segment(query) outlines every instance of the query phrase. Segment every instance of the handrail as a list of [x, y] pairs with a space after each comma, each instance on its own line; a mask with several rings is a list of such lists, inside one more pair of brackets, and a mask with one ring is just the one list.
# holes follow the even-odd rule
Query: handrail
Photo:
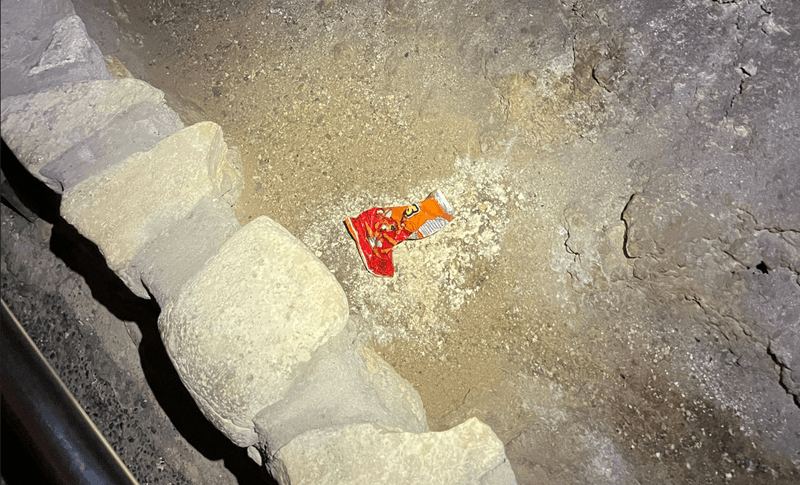
[[15, 420], [30, 439], [44, 471], [57, 483], [96, 485], [138, 485], [137, 481], [125, 465], [116, 454], [74, 397], [66, 387], [11, 312], [5, 302], [1, 300], [2, 306], [2, 398], [4, 407], [8, 406]]

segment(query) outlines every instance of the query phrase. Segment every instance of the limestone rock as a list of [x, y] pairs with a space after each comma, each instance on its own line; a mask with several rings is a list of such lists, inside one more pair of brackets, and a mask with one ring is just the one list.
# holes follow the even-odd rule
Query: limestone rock
[[110, 79], [101, 51], [87, 33], [83, 22], [75, 13], [72, 4], [67, 0], [27, 0], [23, 1], [3, 0], [2, 5], [2, 82], [0, 86], [0, 94], [2, 98], [37, 92], [59, 86], [101, 79]]
[[[762, 339], [771, 360], [766, 363], [779, 366], [779, 378], [781, 386], [794, 397], [795, 402], [800, 403], [800, 350], [800, 285], [797, 284], [798, 274], [788, 268], [771, 266], [772, 269], [757, 269], [743, 274], [749, 292], [741, 299], [744, 309], [745, 321], [753, 321], [755, 330], [754, 337]], [[767, 233], [762, 236], [759, 246], [763, 252], [767, 246], [766, 241], [773, 239], [780, 240], [772, 234]], [[787, 244], [784, 252], [789, 253], [797, 260], [797, 251]], [[782, 261], [777, 257], [769, 261]]]
[[60, 184], [41, 175], [40, 168], [58, 159], [69, 150], [94, 134], [103, 132], [106, 126], [121, 112], [136, 104], [145, 103], [164, 105], [164, 93], [143, 82], [133, 79], [93, 81], [61, 87], [35, 94], [4, 98], [0, 103], [0, 113], [2, 138], [32, 174], [60, 191]]
[[267, 217], [258, 217], [227, 240], [218, 253], [187, 283], [179, 297], [164, 306], [158, 323], [165, 346], [185, 385], [209, 420], [238, 446], [249, 446], [259, 441], [252, 421], [260, 410], [281, 400], [299, 375], [303, 374], [315, 351], [344, 328], [348, 317], [348, 305], [343, 290], [328, 269], [297, 239], [281, 226]]
[[385, 407], [395, 415], [403, 418], [405, 426], [397, 426], [406, 431], [429, 431], [423, 405], [420, 396], [407, 380], [403, 378], [382, 358], [370, 348], [362, 347], [358, 351], [366, 366], [366, 372], [365, 379], [378, 393]]
[[140, 274], [143, 283], [161, 305], [177, 297], [185, 284], [212, 257], [216, 254], [225, 241], [241, 227], [236, 218], [232, 206], [220, 200], [203, 197], [185, 219], [176, 222], [169, 228], [147, 243], [131, 262], [131, 273]]
[[411, 433], [387, 429], [373, 424], [358, 424], [310, 431], [296, 438], [277, 452], [273, 461], [268, 464], [273, 475], [282, 485], [398, 484], [509, 485], [517, 483], [504, 452], [504, 446], [489, 427], [475, 418], [471, 418], [462, 424], [444, 432]]
[[141, 282], [141, 275], [130, 267], [131, 261], [147, 242], [186, 217], [203, 197], [218, 198], [229, 190], [228, 184], [234, 169], [226, 157], [227, 148], [219, 126], [210, 122], [203, 122], [184, 129], [165, 139], [148, 152], [136, 153], [124, 161], [82, 182], [64, 193], [61, 210], [64, 218], [86, 237], [96, 243], [106, 259], [108, 265], [136, 295], [147, 298], [148, 294]]
[[423, 405], [418, 393], [384, 361], [374, 351], [353, 346], [348, 332], [344, 332], [335, 342], [318, 351], [304, 374], [299, 377], [280, 401], [261, 410], [254, 420], [261, 442], [266, 442], [268, 450], [277, 450], [299, 435], [311, 430], [357, 423], [379, 423], [390, 428], [419, 433], [428, 431]]
[[48, 184], [58, 192], [67, 190], [83, 180], [100, 172], [121, 161], [136, 152], [149, 150], [163, 139], [185, 127], [176, 113], [166, 105], [149, 102], [142, 102], [121, 110], [103, 129], [97, 131], [68, 150], [57, 159], [41, 168], [40, 174], [50, 180], [59, 182]]
[[[50, 43], [43, 53], [37, 64], [28, 71], [27, 76], [31, 77], [61, 68], [68, 68], [78, 65], [87, 70], [87, 79], [110, 79], [110, 75], [105, 68], [105, 61], [98, 48], [88, 36], [82, 20], [76, 15], [71, 15], [56, 22], [53, 28], [53, 36]], [[88, 76], [92, 70], [97, 77]]]

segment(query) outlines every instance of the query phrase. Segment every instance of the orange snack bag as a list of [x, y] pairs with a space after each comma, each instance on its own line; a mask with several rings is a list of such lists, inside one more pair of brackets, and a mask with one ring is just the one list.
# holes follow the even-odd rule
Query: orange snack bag
[[451, 207], [439, 189], [420, 203], [402, 207], [372, 208], [353, 218], [344, 219], [345, 225], [356, 243], [360, 255], [366, 267], [373, 275], [390, 277], [394, 275], [392, 251], [395, 246], [406, 239], [422, 239], [437, 232], [453, 219]]

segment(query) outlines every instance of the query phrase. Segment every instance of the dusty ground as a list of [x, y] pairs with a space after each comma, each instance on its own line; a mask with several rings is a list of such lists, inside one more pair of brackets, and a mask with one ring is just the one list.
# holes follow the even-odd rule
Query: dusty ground
[[[246, 186], [236, 210], [241, 223], [266, 213], [300, 238], [330, 267], [347, 292], [353, 315], [378, 352], [421, 393], [432, 429], [446, 429], [474, 415], [489, 423], [503, 441], [520, 483], [797, 483], [800, 478], [800, 415], [785, 336], [800, 334], [798, 252], [800, 228], [796, 150], [800, 148], [797, 112], [800, 8], [796, 2], [604, 2], [296, 1], [155, 1], [146, 6], [122, 1], [107, 4], [120, 37], [100, 43], [106, 54], [117, 55], [134, 74], [163, 90], [188, 122], [209, 118], [223, 126], [227, 142], [241, 152]], [[455, 220], [430, 240], [404, 243], [395, 250], [396, 278], [378, 280], [365, 272], [341, 221], [370, 207], [417, 202], [439, 187], [457, 210]]]
[[[541, 315], [525, 315], [508, 295], [509, 282], [534, 276], [528, 268], [520, 274], [519, 257], [536, 266], [548, 265], [551, 239], [545, 219], [557, 226], [560, 214], [540, 215], [565, 195], [562, 181], [570, 175], [557, 163], [538, 163], [536, 153], [549, 146], [564, 144], [608, 114], [599, 107], [603, 97], [599, 89], [578, 90], [564, 73], [572, 64], [572, 48], [564, 45], [566, 30], [511, 4], [499, 7], [436, 4], [425, 7], [401, 2], [385, 4], [294, 3], [210, 5], [211, 16], [200, 6], [172, 11], [167, 4], [152, 4], [147, 18], [153, 28], [163, 25], [171, 39], [155, 52], [147, 73], [153, 83], [202, 108], [205, 116], [222, 124], [229, 142], [240, 149], [244, 162], [246, 186], [237, 210], [242, 223], [266, 213], [302, 238], [336, 274], [383, 355], [421, 391], [432, 423], [460, 405], [470, 388], [491, 383], [514, 366], [512, 354], [528, 349], [533, 323], [550, 320], [554, 304], [532, 305]], [[377, 280], [365, 273], [340, 221], [373, 205], [395, 205], [420, 200], [435, 188], [441, 188], [456, 208], [458, 217], [446, 232], [427, 242], [404, 245], [396, 251], [398, 275], [394, 280]], [[545, 44], [543, 51], [557, 53], [536, 63], [547, 72], [519, 71], [520, 58], [536, 41]], [[530, 218], [524, 231], [533, 248], [523, 247], [506, 237], [510, 225], [519, 224], [525, 213]], [[493, 52], [483, 43], [512, 43], [511, 52]], [[506, 39], [498, 39], [497, 25], [510, 22]], [[552, 30], [554, 39], [538, 38]]]

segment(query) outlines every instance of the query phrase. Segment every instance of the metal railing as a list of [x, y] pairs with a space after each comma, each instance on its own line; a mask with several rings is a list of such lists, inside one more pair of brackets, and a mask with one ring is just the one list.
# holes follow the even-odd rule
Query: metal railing
[[3, 301], [2, 306], [2, 405], [11, 412], [13, 420], [33, 445], [32, 452], [41, 463], [41, 469], [57, 483], [104, 485], [138, 485], [138, 483], [52, 368]]

